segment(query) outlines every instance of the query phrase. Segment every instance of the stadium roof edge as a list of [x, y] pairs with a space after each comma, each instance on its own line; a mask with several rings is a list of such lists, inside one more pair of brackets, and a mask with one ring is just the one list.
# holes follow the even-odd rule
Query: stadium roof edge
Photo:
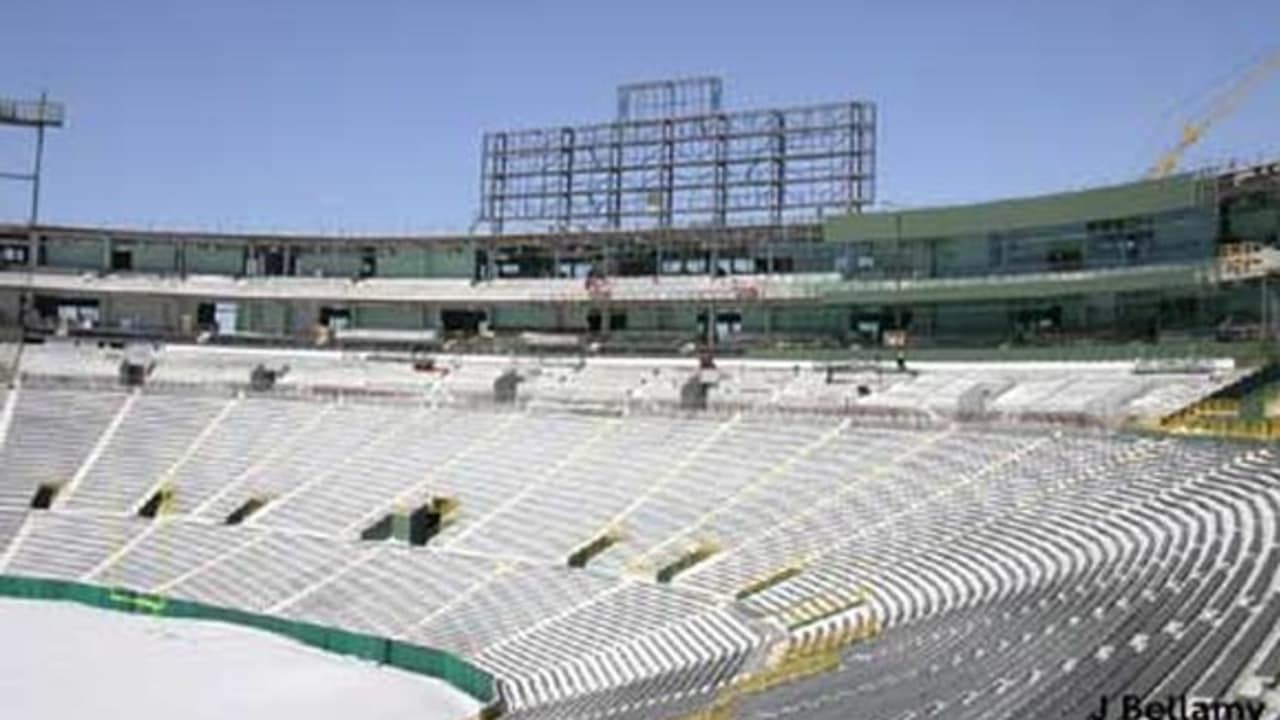
[[471, 245], [475, 243], [489, 243], [505, 245], [532, 245], [576, 242], [585, 239], [599, 240], [624, 239], [660, 234], [665, 238], [687, 238], [710, 239], [725, 236], [738, 240], [763, 239], [783, 233], [799, 238], [809, 234], [817, 237], [821, 225], [814, 223], [779, 226], [765, 224], [736, 226], [653, 229], [611, 229], [561, 232], [494, 234], [429, 234], [415, 235], [393, 234], [352, 234], [348, 235], [296, 232], [283, 233], [165, 229], [141, 229], [118, 226], [104, 226], [45, 224], [34, 226], [21, 223], [0, 223], [0, 238], [27, 237], [32, 233], [72, 238], [90, 238], [117, 237], [121, 239], [164, 242], [178, 241], [243, 244], [252, 243], [307, 243], [337, 245]]
[[1146, 180], [1067, 191], [973, 203], [851, 214], [830, 218], [824, 224], [824, 237], [830, 240], [855, 240], [888, 238], [914, 239], [962, 234], [983, 234], [994, 231], [1060, 225], [1090, 219], [1117, 218], [1175, 210], [1194, 206], [1201, 198], [1199, 191], [1205, 174], [1188, 172], [1160, 180]]

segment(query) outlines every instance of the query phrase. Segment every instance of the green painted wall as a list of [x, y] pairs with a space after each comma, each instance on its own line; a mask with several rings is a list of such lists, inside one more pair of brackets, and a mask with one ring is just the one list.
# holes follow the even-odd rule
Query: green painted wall
[[46, 265], [58, 267], [86, 269], [104, 269], [104, 240], [90, 239], [88, 240], [53, 240], [44, 242]]
[[[493, 329], [512, 330], [556, 330], [557, 320], [557, 313], [555, 308], [548, 306], [499, 306], [494, 308], [492, 323]], [[580, 313], [565, 313], [560, 314], [569, 329], [578, 330], [585, 327], [585, 320], [577, 324]]]
[[1003, 337], [1009, 331], [1009, 322], [1008, 311], [1003, 303], [983, 303], [965, 307], [950, 305], [940, 305], [930, 306], [927, 312], [934, 334], [963, 338], [967, 336], [984, 337]]
[[140, 328], [156, 328], [177, 327], [180, 321], [177, 301], [147, 296], [133, 296], [121, 295], [104, 299], [101, 306], [104, 311], [104, 319], [110, 324]]
[[1264, 207], [1246, 211], [1233, 212], [1230, 217], [1230, 231], [1233, 236], [1239, 239], [1261, 242], [1275, 242], [1280, 233], [1280, 208], [1274, 207]]
[[779, 332], [844, 334], [849, 326], [849, 311], [847, 307], [835, 306], [805, 308], [781, 307], [775, 309], [773, 319], [773, 332]]
[[1142, 182], [1070, 192], [968, 205], [847, 215], [829, 219], [824, 226], [824, 238], [833, 242], [871, 239], [924, 238], [964, 235], [984, 235], [997, 231], [1071, 224], [1089, 219], [1120, 217], [1158, 213], [1191, 207], [1197, 203], [1199, 183], [1192, 174], [1185, 174], [1163, 180]]
[[195, 274], [207, 274], [238, 275], [244, 273], [244, 252], [242, 248], [233, 248], [210, 246], [189, 245], [186, 250], [187, 266], [187, 272]]
[[[377, 277], [472, 277], [474, 257], [467, 249], [453, 249], [398, 246], [378, 249], [375, 255]], [[354, 276], [360, 271], [363, 254], [361, 250], [357, 249], [315, 249], [299, 252], [297, 261], [298, 273], [302, 275], [314, 275], [318, 270], [327, 276], [340, 277]]]
[[113, 246], [113, 250], [128, 250], [132, 256], [132, 267], [134, 271], [141, 272], [171, 273], [176, 272], [176, 243], [130, 243], [126, 244], [117, 242]]
[[450, 249], [444, 248], [432, 248], [424, 251], [426, 255], [426, 269], [429, 277], [472, 277], [474, 270], [474, 254], [465, 248]]
[[428, 277], [428, 252], [420, 248], [388, 248], [378, 252], [376, 257], [377, 267], [376, 275], [382, 277]]
[[321, 249], [312, 249], [297, 253], [297, 274], [311, 276], [318, 274], [329, 277], [353, 277], [359, 273], [361, 262], [361, 256], [359, 252]]
[[290, 332], [290, 309], [287, 303], [278, 301], [260, 300], [240, 301], [237, 317], [237, 331], [242, 332], [275, 335], [283, 335]]
[[351, 307], [353, 326], [357, 328], [376, 329], [416, 330], [431, 327], [430, 313], [425, 313], [421, 306], [409, 304], [396, 305], [384, 304], [359, 304]]

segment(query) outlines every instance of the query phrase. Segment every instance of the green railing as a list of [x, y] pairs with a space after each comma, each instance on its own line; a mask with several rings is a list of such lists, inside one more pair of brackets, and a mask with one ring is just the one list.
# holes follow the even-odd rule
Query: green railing
[[169, 617], [221, 621], [272, 632], [327, 651], [361, 658], [442, 680], [487, 706], [494, 705], [495, 685], [493, 675], [445, 651], [410, 644], [387, 638], [337, 629], [304, 622], [190, 601], [144, 594], [125, 589], [103, 587], [68, 581], [0, 574], [0, 597], [68, 601], [105, 609]]

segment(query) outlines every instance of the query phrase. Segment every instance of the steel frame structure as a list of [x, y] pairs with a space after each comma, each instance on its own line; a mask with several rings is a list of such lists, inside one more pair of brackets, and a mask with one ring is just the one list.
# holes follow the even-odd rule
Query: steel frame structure
[[65, 108], [61, 103], [49, 101], [43, 93], [38, 101], [23, 101], [7, 99], [0, 99], [0, 126], [10, 126], [34, 128], [36, 137], [32, 170], [27, 172], [0, 171], [0, 180], [10, 180], [30, 183], [31, 187], [30, 212], [28, 222], [29, 226], [35, 226], [39, 220], [39, 208], [45, 128], [58, 128], [64, 126]]
[[[874, 202], [876, 113], [875, 104], [863, 101], [746, 111], [635, 118], [655, 108], [678, 113], [680, 103], [691, 98], [693, 103], [719, 102], [719, 87], [695, 78], [693, 91], [681, 85], [645, 84], [620, 87], [620, 114], [629, 116], [616, 122], [490, 133], [483, 136], [480, 219], [494, 234], [515, 231], [552, 232], [599, 229], [697, 227], [768, 223], [776, 226], [819, 220], [825, 211], [857, 212]], [[636, 100], [656, 93], [658, 99]]]
[[682, 79], [632, 83], [618, 86], [618, 108], [617, 121], [624, 122], [631, 120], [668, 118], [692, 115], [707, 115], [720, 113], [723, 95], [723, 82], [719, 77], [705, 76]]

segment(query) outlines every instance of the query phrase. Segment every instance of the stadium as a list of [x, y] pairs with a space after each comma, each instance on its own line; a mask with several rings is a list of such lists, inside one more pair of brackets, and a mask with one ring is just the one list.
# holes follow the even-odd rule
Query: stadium
[[[865, 99], [802, 107], [727, 110], [716, 77], [623, 85], [615, 120], [484, 135], [480, 203], [474, 232], [443, 237], [234, 234], [29, 223], [0, 226], [0, 367], [0, 595], [71, 602], [174, 622], [195, 619], [251, 628], [437, 680], [485, 718], [1078, 718], [1105, 704], [1167, 703], [1181, 714], [1280, 710], [1280, 366], [1274, 362], [1280, 249], [1280, 162], [1177, 173], [1168, 168], [1126, 184], [962, 206], [875, 210], [877, 107]], [[42, 130], [62, 122], [44, 101], [0, 110]]]

